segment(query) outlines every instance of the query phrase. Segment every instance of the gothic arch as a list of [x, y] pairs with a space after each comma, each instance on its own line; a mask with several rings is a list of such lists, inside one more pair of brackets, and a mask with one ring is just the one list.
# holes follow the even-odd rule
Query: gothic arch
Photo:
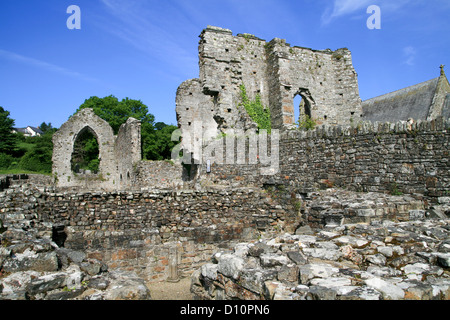
[[[114, 183], [114, 178], [116, 175], [115, 153], [114, 152], [115, 136], [111, 127], [106, 121], [95, 115], [92, 109], [82, 109], [74, 115], [65, 123], [61, 127], [54, 135], [53, 140], [54, 147], [53, 152], [53, 173], [58, 186], [65, 187], [79, 186], [83, 183], [103, 185]], [[86, 130], [91, 131], [97, 139], [99, 147], [99, 156], [100, 162], [98, 174], [94, 177], [82, 177], [74, 173], [71, 168], [71, 160], [75, 142], [78, 136]]]
[[[296, 97], [299, 96], [301, 97], [301, 103], [298, 105], [294, 105], [294, 109], [296, 109], [299, 113], [299, 118], [310, 117], [308, 118], [313, 118], [313, 111], [315, 108], [315, 102], [309, 90], [310, 89], [300, 88], [294, 95], [293, 99], [295, 100]], [[300, 120], [296, 117], [295, 121], [299, 121]]]

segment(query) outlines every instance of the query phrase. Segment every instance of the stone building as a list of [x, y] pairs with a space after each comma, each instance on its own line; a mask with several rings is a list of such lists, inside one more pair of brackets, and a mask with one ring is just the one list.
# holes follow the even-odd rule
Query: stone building
[[[83, 109], [69, 119], [54, 136], [53, 173], [57, 187], [80, 187], [85, 189], [120, 190], [176, 189], [184, 185], [191, 186], [216, 185], [245, 186], [286, 185], [304, 192], [324, 183], [375, 191], [387, 191], [391, 185], [402, 187], [405, 193], [427, 193], [433, 197], [442, 196], [448, 188], [447, 144], [448, 112], [450, 101], [450, 86], [442, 66], [440, 77], [415, 86], [361, 103], [356, 72], [349, 49], [327, 50], [321, 51], [288, 45], [284, 40], [276, 38], [269, 42], [248, 34], [233, 35], [231, 30], [208, 26], [200, 35], [199, 52], [199, 78], [187, 80], [179, 86], [176, 94], [177, 134], [181, 141], [173, 150], [173, 161], [146, 161], [141, 159], [141, 143], [140, 122], [132, 118], [122, 125], [116, 137], [108, 123], [95, 115], [92, 109]], [[71, 161], [76, 140], [86, 131], [90, 131], [98, 141], [100, 166], [97, 174], [78, 174], [72, 170]], [[259, 96], [263, 105], [270, 110], [272, 130], [272, 135], [245, 135], [257, 130], [257, 125], [249, 116], [242, 104], [241, 88], [243, 84], [250, 99]], [[297, 95], [302, 98], [298, 114], [311, 116], [320, 127], [312, 131], [289, 130], [295, 127], [294, 99]], [[415, 125], [395, 122], [410, 118], [417, 120]], [[402, 151], [394, 163], [386, 154], [393, 154]], [[183, 154], [182, 162], [174, 157], [178, 152]], [[373, 121], [389, 122], [376, 125]], [[413, 129], [415, 136], [408, 134]]]
[[176, 102], [176, 110], [178, 122], [185, 138], [201, 130], [203, 142], [236, 129], [248, 130], [257, 127], [241, 105], [240, 85], [244, 85], [250, 100], [259, 95], [264, 106], [270, 108], [272, 128], [281, 129], [293, 127], [295, 122], [294, 98], [300, 95], [302, 99], [299, 115], [307, 115], [315, 120], [317, 124], [338, 125], [349, 125], [353, 120], [357, 120], [362, 116], [361, 100], [359, 94], [357, 75], [353, 67], [351, 53], [346, 48], [333, 51], [329, 49], [323, 51], [293, 46], [280, 39], [276, 38], [269, 42], [248, 34], [233, 35], [231, 30], [209, 26], [200, 34], [199, 51], [199, 78], [188, 80], [180, 85], [177, 91]]
[[412, 118], [414, 121], [423, 120], [432, 120], [442, 116], [446, 119], [449, 118], [450, 100], [450, 85], [444, 71], [444, 66], [441, 66], [441, 72], [439, 77], [393, 92], [367, 100], [362, 103], [363, 113], [363, 119], [374, 122], [389, 122], [406, 121]]

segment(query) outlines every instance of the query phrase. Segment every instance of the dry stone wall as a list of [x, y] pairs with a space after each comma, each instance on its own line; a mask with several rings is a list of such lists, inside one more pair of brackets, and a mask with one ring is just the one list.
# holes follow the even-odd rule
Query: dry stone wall
[[220, 247], [225, 247], [234, 242], [257, 238], [259, 233], [273, 233], [282, 228], [289, 214], [265, 192], [255, 189], [214, 190], [207, 191], [183, 190], [154, 190], [146, 192], [55, 193], [46, 190], [22, 186], [8, 189], [0, 194], [0, 218], [8, 234], [14, 235], [18, 241], [25, 239], [29, 233], [53, 240], [68, 249], [85, 252], [88, 257], [101, 261], [113, 269], [118, 268], [135, 270], [140, 276], [153, 280], [165, 280], [169, 274], [170, 262], [174, 257], [180, 276], [188, 274], [210, 258], [211, 254]]
[[312, 131], [303, 131], [293, 130], [284, 132], [281, 136], [279, 146], [279, 169], [276, 175], [261, 175], [261, 162], [255, 165], [247, 163], [243, 165], [231, 164], [213, 165], [210, 173], [206, 173], [206, 165], [201, 166], [201, 180], [208, 182], [235, 186], [242, 185], [283, 185], [287, 188], [298, 193], [310, 192], [321, 188], [340, 187], [358, 191], [369, 191], [412, 194], [420, 194], [432, 199], [447, 195], [450, 186], [449, 165], [449, 132], [450, 122], [440, 119], [428, 122], [388, 124], [366, 123], [351, 127], [320, 127]]
[[135, 168], [136, 176], [136, 182], [130, 189], [136, 188], [138, 190], [165, 189], [165, 190], [169, 189], [176, 190], [184, 188], [185, 182], [183, 178], [183, 166], [180, 164], [176, 164], [169, 160], [164, 161], [142, 161], [138, 162]]

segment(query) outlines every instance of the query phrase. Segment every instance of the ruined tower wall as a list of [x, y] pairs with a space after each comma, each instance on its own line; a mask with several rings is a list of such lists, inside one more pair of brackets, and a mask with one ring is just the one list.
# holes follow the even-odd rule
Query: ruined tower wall
[[[274, 93], [271, 99], [273, 125], [276, 129], [291, 124], [299, 120], [294, 118], [294, 108], [300, 108], [292, 104], [296, 95], [300, 95], [310, 110], [308, 115], [318, 124], [337, 125], [350, 125], [352, 121], [359, 121], [362, 113], [356, 72], [353, 67], [351, 54], [348, 49], [340, 49], [333, 52], [331, 50], [321, 51], [297, 47], [292, 47], [283, 40], [275, 39], [268, 44], [268, 54], [270, 54], [273, 67], [278, 75], [273, 82], [270, 93]], [[299, 114], [305, 114], [305, 109], [301, 108]]]
[[[207, 127], [217, 128], [218, 133], [226, 133], [238, 129], [255, 129], [256, 125], [249, 117], [244, 108], [240, 106], [241, 100], [240, 86], [244, 84], [249, 98], [253, 99], [259, 95], [264, 106], [270, 108], [272, 117], [272, 128], [290, 128], [297, 119], [294, 118], [294, 101], [295, 95], [301, 95], [310, 108], [309, 114], [319, 124], [338, 125], [349, 125], [353, 120], [358, 121], [362, 113], [356, 73], [353, 67], [350, 50], [345, 49], [320, 51], [297, 47], [292, 47], [283, 40], [276, 38], [269, 42], [248, 34], [240, 34], [233, 36], [231, 30], [208, 26], [200, 35], [199, 50], [199, 79], [182, 84], [177, 93], [177, 114], [182, 132], [192, 132], [183, 119], [193, 119], [195, 114], [201, 114], [197, 119], [205, 122]], [[195, 84], [197, 91], [188, 98], [185, 86]], [[204, 96], [208, 97], [207, 101], [208, 107], [204, 107], [205, 100]]]
[[241, 102], [240, 85], [245, 85], [249, 98], [254, 99], [256, 94], [260, 95], [264, 105], [268, 107], [269, 88], [266, 73], [267, 66], [266, 59], [265, 41], [250, 35], [243, 35], [233, 36], [231, 30], [210, 27], [202, 32], [199, 47], [200, 80], [204, 94], [209, 94], [216, 98], [214, 116], [223, 132], [229, 129], [247, 129], [255, 127], [243, 107], [238, 106]]
[[217, 137], [219, 133], [217, 123], [214, 119], [214, 98], [215, 97], [203, 94], [201, 84], [199, 79], [186, 80], [177, 90], [176, 101], [176, 107], [177, 121], [180, 128], [183, 139], [183, 143], [187, 145], [194, 143], [194, 139], [200, 134], [202, 139], [206, 141]]

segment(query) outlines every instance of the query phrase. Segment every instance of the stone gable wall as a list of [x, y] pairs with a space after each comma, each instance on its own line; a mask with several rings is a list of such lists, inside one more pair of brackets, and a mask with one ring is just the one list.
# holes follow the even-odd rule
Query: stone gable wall
[[[100, 187], [103, 185], [113, 185], [113, 181], [116, 176], [117, 169], [115, 165], [114, 152], [115, 137], [112, 129], [108, 123], [104, 120], [95, 115], [92, 109], [83, 109], [74, 115], [65, 123], [61, 127], [53, 136], [53, 142], [54, 146], [53, 153], [53, 165], [52, 172], [57, 182], [57, 185], [62, 187], [83, 186], [87, 185]], [[97, 177], [79, 176], [74, 173], [71, 168], [71, 157], [74, 150], [74, 145], [78, 135], [85, 130], [91, 130], [98, 142], [99, 148], [99, 157], [100, 161], [99, 168], [99, 173]]]
[[[128, 119], [120, 128], [116, 137], [112, 128], [107, 122], [96, 115], [92, 109], [87, 108], [81, 110], [74, 115], [65, 123], [61, 127], [53, 136], [53, 163], [52, 172], [57, 187], [64, 188], [84, 188], [90, 190], [94, 189], [101, 190], [117, 190], [130, 188], [136, 180], [134, 168], [137, 162], [141, 160], [141, 135], [140, 122], [133, 118]], [[77, 137], [86, 130], [90, 130], [97, 139], [99, 147], [99, 172], [96, 174], [78, 174], [72, 171], [71, 164], [71, 158], [74, 151], [74, 145]]]

